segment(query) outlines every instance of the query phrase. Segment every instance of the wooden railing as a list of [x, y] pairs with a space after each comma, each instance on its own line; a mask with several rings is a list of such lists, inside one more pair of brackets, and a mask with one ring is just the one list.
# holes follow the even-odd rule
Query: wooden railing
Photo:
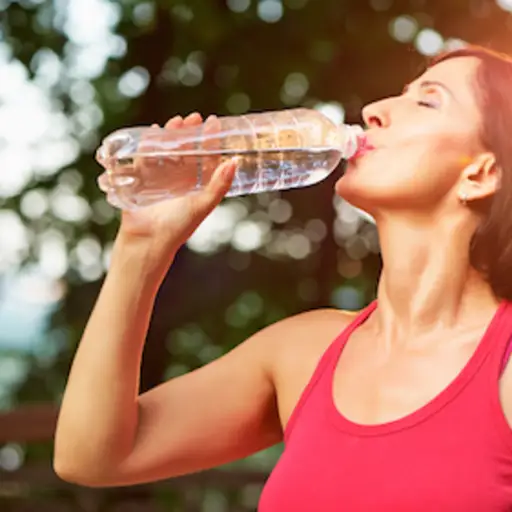
[[11, 411], [4, 412], [0, 412], [0, 444], [11, 442], [24, 442], [47, 441], [51, 440], [54, 435], [58, 412], [58, 406], [51, 404], [40, 404], [20, 407]]

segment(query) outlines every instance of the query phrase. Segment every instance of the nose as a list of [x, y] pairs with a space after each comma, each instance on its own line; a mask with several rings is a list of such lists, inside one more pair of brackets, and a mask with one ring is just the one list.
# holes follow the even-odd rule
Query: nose
[[390, 118], [389, 111], [386, 107], [384, 99], [380, 101], [371, 103], [363, 108], [362, 114], [364, 122], [368, 128], [374, 128], [385, 127], [389, 126], [390, 122]]

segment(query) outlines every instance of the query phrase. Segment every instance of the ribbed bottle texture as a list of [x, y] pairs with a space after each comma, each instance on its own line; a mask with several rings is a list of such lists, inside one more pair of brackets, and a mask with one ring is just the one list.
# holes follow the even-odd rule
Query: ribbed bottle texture
[[167, 199], [192, 193], [207, 185], [217, 167], [225, 160], [237, 158], [238, 167], [232, 186], [226, 196], [233, 196], [308, 186], [320, 182], [333, 171], [342, 159], [350, 159], [364, 144], [363, 130], [358, 126], [336, 125], [321, 113], [311, 109], [293, 109], [242, 116], [211, 118], [201, 125], [170, 130], [157, 127], [129, 128], [114, 132], [105, 139], [97, 152], [97, 160], [106, 169], [97, 182], [111, 204], [119, 208], [134, 209]]

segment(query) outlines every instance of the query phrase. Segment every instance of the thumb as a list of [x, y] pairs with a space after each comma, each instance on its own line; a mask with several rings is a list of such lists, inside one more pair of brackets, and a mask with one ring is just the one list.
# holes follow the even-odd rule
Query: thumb
[[214, 172], [210, 181], [204, 190], [202, 195], [204, 199], [201, 206], [208, 210], [214, 208], [217, 204], [221, 202], [230, 189], [237, 169], [239, 164], [239, 158], [232, 158], [219, 165]]

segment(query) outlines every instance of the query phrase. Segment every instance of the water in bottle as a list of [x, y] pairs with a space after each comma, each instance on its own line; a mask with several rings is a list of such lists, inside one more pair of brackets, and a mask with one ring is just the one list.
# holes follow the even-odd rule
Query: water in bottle
[[228, 196], [302, 187], [318, 183], [329, 175], [343, 159], [349, 159], [366, 147], [362, 127], [345, 125], [338, 126], [318, 111], [307, 109], [291, 109], [280, 111], [229, 117], [212, 117], [200, 125], [172, 130], [155, 127], [128, 128], [117, 131], [105, 138], [95, 157], [105, 170], [98, 180], [99, 187], [107, 194], [108, 203], [123, 209], [134, 209], [200, 190], [207, 185], [217, 167], [227, 159], [237, 158], [237, 170]]

